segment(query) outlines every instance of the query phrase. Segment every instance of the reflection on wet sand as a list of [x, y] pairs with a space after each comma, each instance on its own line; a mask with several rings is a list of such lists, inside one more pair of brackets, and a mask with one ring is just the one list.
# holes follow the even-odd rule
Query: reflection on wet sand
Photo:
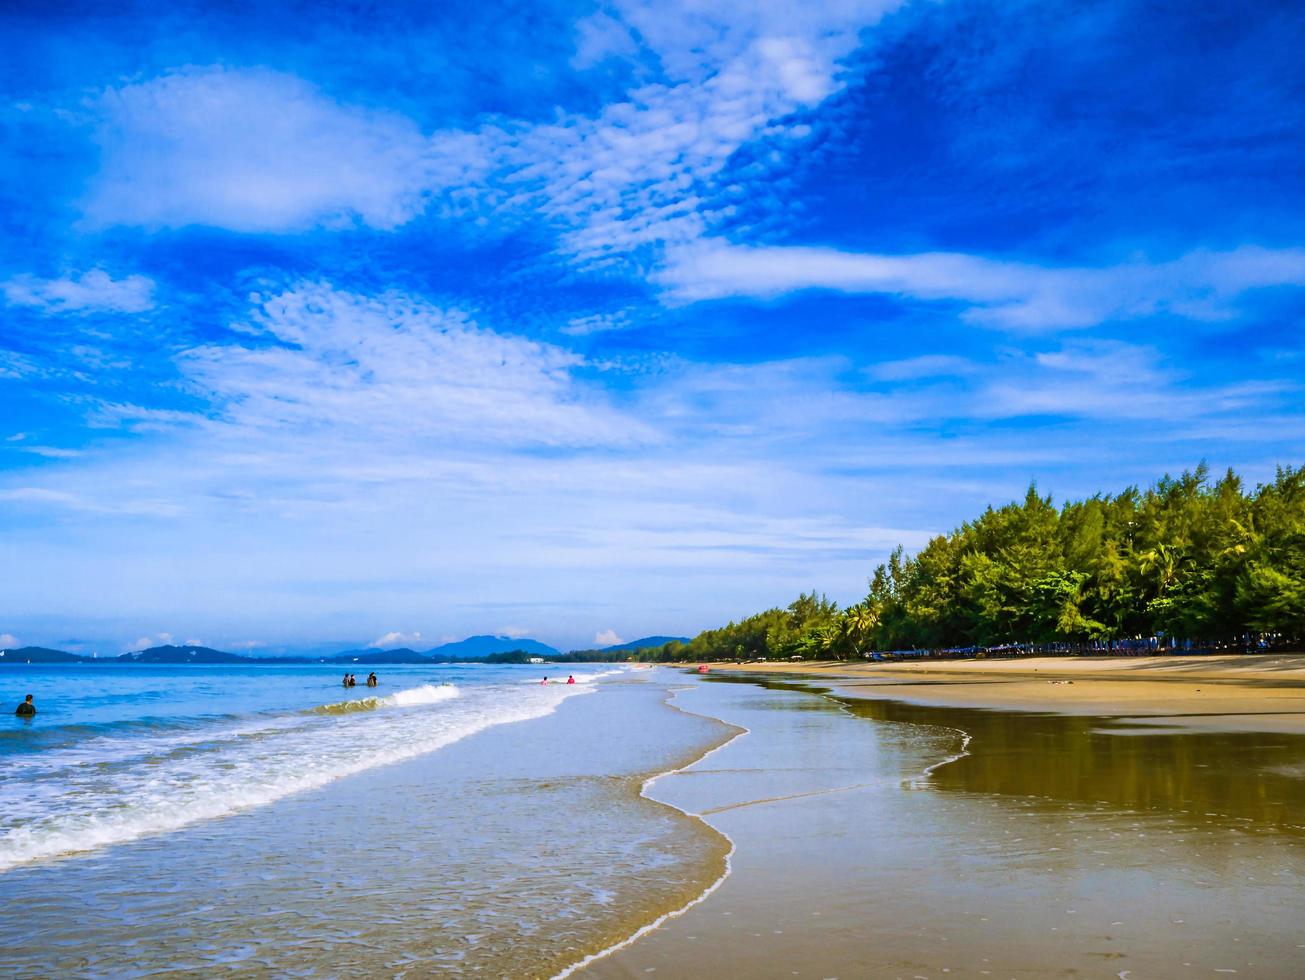
[[1105, 719], [934, 707], [818, 695], [800, 684], [733, 677], [704, 682], [680, 697], [680, 706], [748, 727], [750, 734], [721, 750], [708, 764], [658, 786], [663, 798], [701, 813], [735, 841], [734, 873], [706, 903], [588, 971], [594, 977], [793, 976], [840, 977], [1171, 977], [1221, 974], [1276, 978], [1302, 976], [1305, 940], [1299, 908], [1305, 896], [1305, 858], [1299, 845], [1305, 817], [1305, 738], [1289, 735], [1199, 732], [1137, 734], [1135, 724]]
[[1305, 737], [1256, 733], [1168, 731], [1111, 719], [920, 706], [893, 701], [840, 698], [852, 714], [873, 720], [951, 726], [968, 732], [972, 739], [969, 754], [931, 774], [936, 788], [1085, 803], [1106, 803], [1123, 808], [1175, 812], [1254, 821], [1290, 831], [1305, 829]]

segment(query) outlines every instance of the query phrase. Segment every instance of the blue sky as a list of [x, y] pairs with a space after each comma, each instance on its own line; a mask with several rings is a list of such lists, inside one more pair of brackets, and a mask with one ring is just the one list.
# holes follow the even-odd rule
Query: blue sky
[[8, 43], [0, 89], [0, 641], [114, 653], [169, 639], [264, 652], [363, 644], [428, 646], [477, 631], [532, 635], [564, 647], [702, 629], [820, 587], [842, 602], [858, 600], [874, 564], [1036, 484], [1060, 498], [1117, 490], [1208, 461], [1257, 481], [1305, 458], [1305, 15], [1292, 3], [1165, 5], [1142, 3], [834, 2], [810, 5], [634, 0], [614, 3], [171, 5], [9, 4], [0, 16]]

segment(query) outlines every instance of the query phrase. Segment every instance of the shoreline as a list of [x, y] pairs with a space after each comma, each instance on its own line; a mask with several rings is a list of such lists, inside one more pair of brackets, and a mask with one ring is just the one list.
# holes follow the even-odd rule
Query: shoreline
[[664, 705], [680, 713], [717, 722], [731, 730], [725, 738], [694, 757], [671, 768], [648, 776], [642, 780], [637, 796], [671, 809], [689, 819], [694, 820], [723, 839], [728, 845], [721, 872], [704, 890], [685, 904], [663, 913], [652, 921], [645, 924], [620, 941], [588, 955], [554, 975], [550, 980], [564, 980], [595, 963], [631, 946], [669, 922], [680, 917], [705, 901], [723, 885], [732, 873], [732, 860], [737, 851], [737, 843], [729, 834], [706, 819], [704, 814], [687, 810], [671, 802], [650, 797], [646, 791], [657, 781], [681, 773], [730, 746], [743, 736], [750, 734], [750, 729], [713, 716], [687, 710], [674, 703], [677, 695], [688, 687], [677, 687], [670, 690], [663, 701]]
[[[1299, 788], [1302, 744], [1252, 733], [1230, 737], [1200, 728], [1186, 741], [1171, 740], [1164, 729], [1146, 728], [1152, 739], [1115, 738], [1130, 732], [1097, 724], [1085, 707], [1046, 713], [1025, 690], [1023, 707], [951, 705], [937, 689], [972, 687], [965, 696], [990, 701], [1006, 684], [1039, 685], [1056, 695], [1088, 683], [1046, 684], [1106, 671], [1079, 663], [1044, 673], [1043, 664], [1023, 661], [954, 678], [955, 664], [912, 665], [907, 672], [843, 664], [732, 665], [684, 699], [696, 713], [748, 728], [749, 739], [730, 739], [711, 763], [669, 778], [661, 800], [700, 817], [736, 845], [730, 873], [689, 907], [661, 919], [585, 964], [595, 980], [626, 980], [652, 971], [674, 975], [932, 976], [951, 971], [1011, 976], [1090, 975], [1107, 956], [1111, 974], [1175, 975], [1190, 969], [1280, 975], [1295, 956], [1297, 879], [1289, 875], [1302, 822], [1233, 805], [1261, 784], [1284, 810], [1300, 809]], [[1209, 684], [1209, 673], [1181, 665], [1178, 680], [1156, 679], [1154, 664], [1143, 664], [1127, 692], [1110, 691], [1113, 702], [1142, 711], [1140, 693], [1159, 683], [1172, 691], [1153, 719], [1173, 728], [1176, 701], [1193, 680]], [[1297, 663], [1277, 664], [1286, 678], [1271, 685], [1305, 697]], [[1221, 680], [1235, 694], [1261, 677], [1258, 665], [1251, 676]], [[1223, 676], [1245, 673], [1245, 663], [1212, 665]], [[891, 894], [892, 915], [870, 914]], [[844, 781], [853, 770], [870, 778], [851, 786]], [[1219, 728], [1249, 727], [1222, 716]], [[1227, 913], [1253, 905], [1255, 915]]]
[[1246, 655], [1125, 657], [1047, 657], [1001, 660], [940, 660], [882, 663], [817, 662], [785, 663], [709, 664], [713, 672], [816, 682], [843, 697], [902, 701], [922, 705], [1107, 717], [1162, 731], [1238, 731], [1305, 735], [1305, 654]]

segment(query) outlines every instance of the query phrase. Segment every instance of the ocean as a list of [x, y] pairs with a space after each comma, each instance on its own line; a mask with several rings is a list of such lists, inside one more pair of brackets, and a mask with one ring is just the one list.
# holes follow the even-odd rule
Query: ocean
[[80, 665], [0, 669], [2, 696], [16, 705], [27, 692], [36, 695], [36, 719], [11, 718], [0, 731], [6, 802], [0, 817], [0, 869], [9, 899], [0, 911], [0, 970], [11, 976], [108, 976], [235, 971], [304, 976], [471, 974], [549, 977], [697, 896], [721, 876], [728, 843], [703, 823], [639, 795], [646, 778], [691, 761], [730, 734], [725, 725], [678, 711], [666, 702], [681, 679], [672, 672], [574, 665], [575, 684], [539, 683], [546, 671], [565, 682], [557, 667], [479, 666], [379, 666], [380, 688], [341, 687], [342, 668], [319, 666], [172, 666]]

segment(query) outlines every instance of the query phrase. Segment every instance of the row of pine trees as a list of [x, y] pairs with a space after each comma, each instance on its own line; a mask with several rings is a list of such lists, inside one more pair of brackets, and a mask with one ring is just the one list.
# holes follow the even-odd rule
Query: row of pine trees
[[1212, 482], [1204, 465], [1175, 479], [1166, 477], [1151, 487], [1056, 505], [1032, 486], [1023, 500], [987, 511], [908, 557], [900, 547], [874, 572], [866, 599], [844, 610], [818, 593], [803, 594], [786, 608], [774, 608], [654, 652], [658, 659], [849, 658], [879, 651], [999, 647], [1008, 644], [1199, 646], [1254, 649], [1290, 645], [1305, 640], [1305, 468], [1279, 468], [1275, 479], [1248, 492], [1233, 471]]

